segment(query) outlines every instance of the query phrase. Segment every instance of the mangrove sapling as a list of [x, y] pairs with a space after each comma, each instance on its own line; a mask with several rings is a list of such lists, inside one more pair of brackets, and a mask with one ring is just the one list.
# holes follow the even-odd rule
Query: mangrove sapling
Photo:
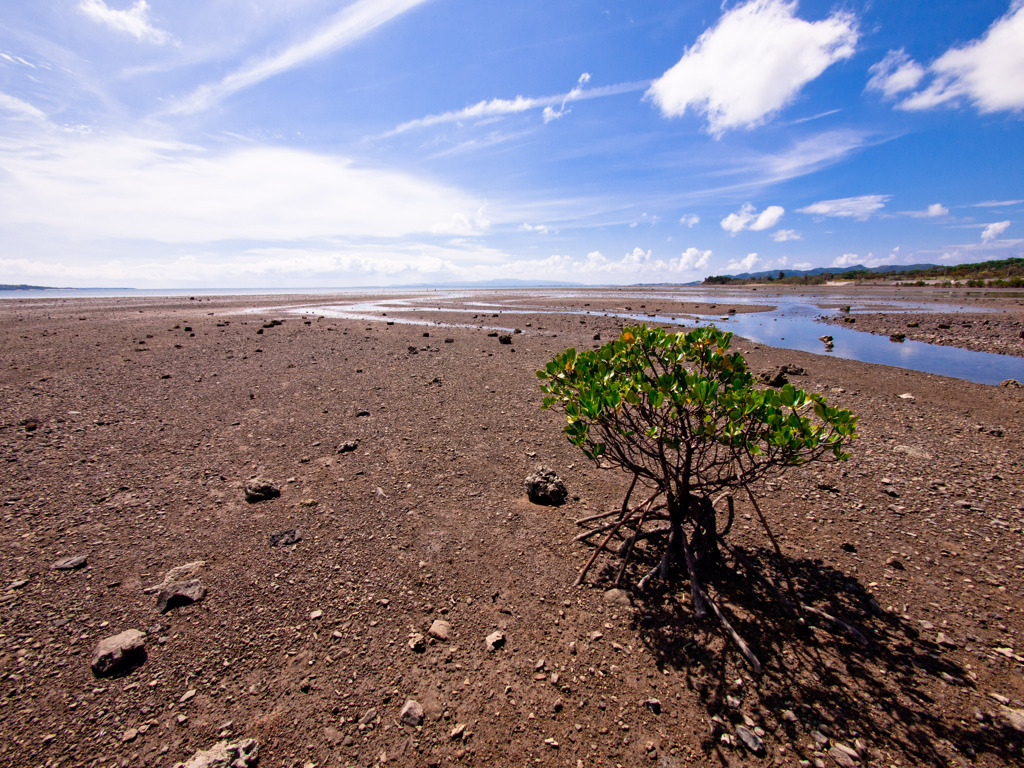
[[[823, 395], [807, 393], [788, 384], [779, 390], [758, 388], [741, 354], [728, 352], [732, 334], [708, 326], [679, 334], [643, 325], [627, 328], [617, 339], [591, 351], [566, 350], [537, 372], [545, 396], [543, 408], [559, 408], [567, 415], [566, 436], [594, 462], [626, 471], [632, 477], [620, 509], [578, 521], [591, 527], [577, 539], [605, 534], [577, 579], [578, 584], [617, 535], [623, 539], [617, 550], [622, 559], [615, 582], [620, 584], [640, 542], [662, 542], [658, 563], [638, 580], [641, 589], [656, 579], [666, 581], [678, 567], [687, 573], [695, 616], [702, 618], [710, 611], [756, 669], [760, 665], [709, 595], [705, 585], [727, 566], [722, 555], [734, 512], [733, 493], [744, 491], [785, 569], [780, 547], [753, 493], [758, 484], [789, 467], [819, 461], [848, 459], [845, 449], [856, 436], [856, 418], [849, 411], [828, 405]], [[787, 572], [792, 605], [801, 610]], [[644, 499], [634, 503], [634, 493]]]

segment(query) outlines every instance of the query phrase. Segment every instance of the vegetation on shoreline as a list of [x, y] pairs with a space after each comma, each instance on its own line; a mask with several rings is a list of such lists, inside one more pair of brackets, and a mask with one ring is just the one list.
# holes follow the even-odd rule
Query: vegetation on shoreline
[[835, 272], [827, 271], [804, 272], [780, 271], [776, 274], [766, 274], [743, 277], [735, 277], [727, 275], [709, 276], [704, 281], [703, 285], [744, 285], [755, 284], [802, 285], [820, 285], [833, 281], [874, 282], [898, 283], [923, 286], [932, 285], [944, 286], [963, 285], [974, 287], [1024, 287], [1024, 258], [1011, 257], [1007, 259], [947, 266], [936, 266], [895, 271], [877, 271], [866, 269], [855, 269]]

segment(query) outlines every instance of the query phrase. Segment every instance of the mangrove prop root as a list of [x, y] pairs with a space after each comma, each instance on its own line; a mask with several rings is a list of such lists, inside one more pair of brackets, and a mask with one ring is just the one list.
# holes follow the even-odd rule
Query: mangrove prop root
[[701, 597], [711, 609], [718, 619], [721, 626], [726, 635], [740, 651], [747, 661], [756, 677], [760, 677], [762, 670], [761, 664], [747, 644], [731, 625], [717, 604], [705, 593], [701, 589]]
[[702, 589], [699, 582], [694, 558], [686, 537], [685, 532], [682, 532], [680, 537], [690, 581], [691, 589], [691, 597], [695, 613], [696, 619], [702, 619], [706, 617], [707, 613], [702, 596]]

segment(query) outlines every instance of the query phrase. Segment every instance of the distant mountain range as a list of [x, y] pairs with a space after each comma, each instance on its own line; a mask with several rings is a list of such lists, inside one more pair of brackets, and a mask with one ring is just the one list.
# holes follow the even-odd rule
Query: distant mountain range
[[781, 272], [783, 277], [792, 277], [813, 276], [825, 274], [840, 275], [853, 272], [886, 273], [897, 272], [908, 272], [920, 270], [941, 269], [942, 267], [932, 264], [915, 264], [911, 265], [887, 265], [869, 268], [863, 265], [853, 265], [845, 267], [820, 267], [808, 270], [794, 270], [790, 269], [778, 270], [768, 270], [757, 272], [728, 275], [735, 279], [763, 279], [768, 277], [777, 278]]

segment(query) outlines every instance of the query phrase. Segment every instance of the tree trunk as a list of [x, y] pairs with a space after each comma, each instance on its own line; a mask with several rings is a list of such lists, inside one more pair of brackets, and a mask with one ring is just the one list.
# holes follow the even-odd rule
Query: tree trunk
[[721, 560], [716, 514], [710, 498], [704, 497], [691, 496], [689, 505], [694, 526], [694, 532], [692, 542], [692, 548], [695, 559], [701, 568], [712, 568], [720, 564]]

